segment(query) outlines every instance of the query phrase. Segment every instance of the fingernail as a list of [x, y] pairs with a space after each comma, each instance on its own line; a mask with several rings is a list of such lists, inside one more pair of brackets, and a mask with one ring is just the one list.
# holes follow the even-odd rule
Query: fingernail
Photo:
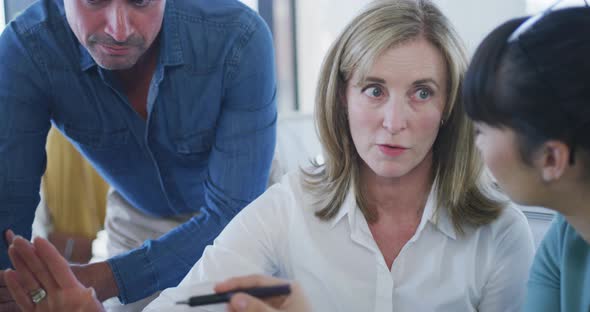
[[11, 229], [7, 229], [4, 233], [4, 240], [8, 246], [9, 245], [10, 245], [18, 235], [14, 234], [14, 233]]

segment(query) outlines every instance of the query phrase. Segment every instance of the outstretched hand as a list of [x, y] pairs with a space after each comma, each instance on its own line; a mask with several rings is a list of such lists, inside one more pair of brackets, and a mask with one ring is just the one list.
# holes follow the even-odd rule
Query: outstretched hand
[[[291, 283], [291, 294], [287, 296], [279, 296], [261, 300], [243, 293], [238, 293], [232, 296], [231, 300], [228, 306], [228, 310], [232, 312], [306, 312], [311, 311], [300, 287], [296, 283]], [[279, 285], [287, 283], [283, 280], [272, 277], [260, 275], [252, 275], [250, 276], [232, 278], [216, 285], [215, 292], [223, 292], [254, 287]]]
[[[17, 305], [24, 311], [41, 311], [45, 312], [70, 311], [104, 311], [92, 288], [87, 288], [78, 281], [70, 268], [68, 263], [48, 241], [42, 238], [36, 238], [32, 244], [21, 237], [15, 237], [9, 248], [9, 255], [15, 269], [3, 271], [5, 282]], [[33, 293], [41, 289], [45, 290], [46, 295], [36, 303], [33, 302]]]

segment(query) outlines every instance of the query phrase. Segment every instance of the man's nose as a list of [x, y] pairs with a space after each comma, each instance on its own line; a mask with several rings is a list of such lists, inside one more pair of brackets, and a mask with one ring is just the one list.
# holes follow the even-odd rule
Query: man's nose
[[105, 33], [113, 38], [116, 42], [126, 42], [131, 35], [133, 31], [125, 4], [113, 4], [112, 7], [108, 8], [106, 14], [106, 18]]

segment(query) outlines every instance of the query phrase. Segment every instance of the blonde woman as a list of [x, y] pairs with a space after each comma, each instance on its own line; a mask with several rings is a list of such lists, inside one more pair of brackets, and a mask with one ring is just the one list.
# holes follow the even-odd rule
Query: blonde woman
[[191, 294], [191, 285], [205, 281], [215, 281], [238, 275], [261, 273], [298, 281], [314, 311], [519, 311], [523, 299], [526, 279], [534, 251], [533, 242], [525, 217], [516, 209], [490, 197], [481, 176], [482, 164], [474, 145], [472, 125], [458, 104], [461, 84], [466, 65], [462, 46], [450, 23], [430, 1], [389, 1], [373, 2], [347, 26], [328, 52], [321, 71], [316, 97], [316, 122], [326, 161], [312, 169], [289, 174], [234, 218], [181, 283], [179, 289], [166, 291], [153, 306], [154, 311]]
[[[523, 301], [526, 278], [534, 250], [532, 237], [524, 215], [490, 194], [486, 180], [482, 179], [482, 165], [473, 142], [473, 127], [459, 105], [459, 91], [466, 66], [462, 45], [450, 24], [435, 5], [428, 1], [391, 0], [374, 2], [352, 20], [332, 46], [323, 64], [316, 99], [316, 121], [326, 160], [325, 164], [316, 164], [313, 168], [288, 174], [235, 217], [192, 269], [179, 286], [165, 291], [146, 310], [155, 311], [167, 309], [194, 294], [206, 283], [246, 274], [264, 274], [297, 281], [314, 311], [519, 311]], [[236, 296], [231, 309], [247, 311], [250, 298]], [[217, 291], [240, 286], [231, 282], [217, 287]], [[305, 304], [292, 310], [307, 310]], [[277, 305], [289, 305], [289, 300]]]

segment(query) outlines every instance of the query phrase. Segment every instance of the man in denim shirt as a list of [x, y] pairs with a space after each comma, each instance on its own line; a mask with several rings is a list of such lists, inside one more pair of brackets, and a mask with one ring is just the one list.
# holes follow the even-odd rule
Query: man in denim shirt
[[[41, 0], [30, 7], [7, 26], [0, 38], [0, 230], [13, 229], [16, 234], [30, 238], [32, 220], [39, 200], [40, 179], [45, 169], [45, 139], [51, 123], [65, 134], [115, 189], [115, 194], [140, 214], [155, 218], [192, 217], [160, 238], [147, 241], [140, 247], [102, 262], [74, 268], [77, 276], [84, 283], [95, 288], [101, 300], [117, 295], [123, 304], [133, 302], [164, 288], [177, 285], [229, 220], [243, 207], [264, 191], [274, 150], [276, 122], [274, 59], [270, 32], [259, 16], [238, 1], [225, 0]], [[0, 312], [12, 305], [0, 274]], [[0, 269], [10, 266], [4, 240], [0, 244]]]

